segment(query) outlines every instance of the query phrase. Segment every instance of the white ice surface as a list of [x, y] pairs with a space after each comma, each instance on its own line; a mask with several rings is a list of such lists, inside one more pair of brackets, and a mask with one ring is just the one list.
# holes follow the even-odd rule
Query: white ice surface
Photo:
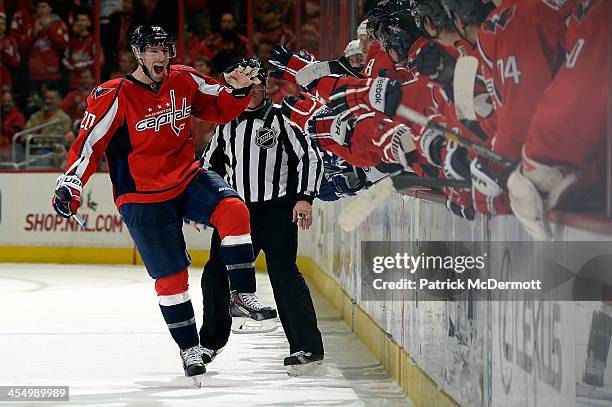
[[[358, 339], [353, 335], [337, 313], [310, 285], [326, 350], [325, 362], [312, 377], [288, 378], [282, 361], [289, 351], [281, 326], [277, 332], [258, 335], [233, 335], [223, 353], [209, 366], [201, 389], [196, 389], [183, 374], [177, 348], [170, 336], [160, 314], [152, 282], [142, 267], [126, 266], [0, 264], [0, 385], [70, 385], [70, 402], [58, 403], [0, 402], [0, 406], [7, 405], [25, 406], [36, 405], [160, 407], [173, 406], [410, 406], [399, 388]], [[197, 319], [201, 324], [200, 271], [191, 270], [190, 286]], [[266, 273], [257, 273], [259, 295], [266, 304], [274, 303]]]

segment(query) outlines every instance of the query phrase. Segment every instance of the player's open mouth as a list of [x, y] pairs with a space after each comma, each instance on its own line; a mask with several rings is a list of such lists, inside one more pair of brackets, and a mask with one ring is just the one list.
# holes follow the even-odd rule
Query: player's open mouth
[[159, 75], [163, 73], [164, 67], [163, 65], [153, 65], [154, 72]]

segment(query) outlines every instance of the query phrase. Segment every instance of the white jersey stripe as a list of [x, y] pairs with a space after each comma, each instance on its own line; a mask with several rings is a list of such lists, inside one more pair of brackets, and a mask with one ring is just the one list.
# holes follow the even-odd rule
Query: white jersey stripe
[[190, 73], [191, 76], [198, 85], [200, 92], [209, 95], [217, 96], [220, 94], [222, 87], [218, 84], [211, 84], [207, 83], [204, 79], [192, 73]]
[[89, 160], [93, 152], [94, 145], [106, 135], [114, 120], [118, 109], [119, 98], [115, 98], [114, 102], [109, 110], [101, 120], [97, 123], [88, 136], [84, 143], [80, 158], [77, 160], [81, 160], [76, 168], [75, 175], [81, 178], [88, 167]]

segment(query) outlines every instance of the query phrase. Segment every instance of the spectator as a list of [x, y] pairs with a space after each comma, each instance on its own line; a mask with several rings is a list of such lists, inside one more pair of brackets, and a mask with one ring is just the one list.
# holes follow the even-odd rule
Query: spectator
[[[211, 49], [215, 55], [213, 59], [213, 65], [216, 72], [221, 72], [227, 68], [243, 59], [246, 55], [246, 39], [235, 30], [236, 22], [231, 13], [224, 13], [221, 19], [221, 32], [212, 36], [207, 37], [208, 41], [205, 39], [205, 45]], [[219, 42], [217, 43], [217, 38]]]
[[[42, 98], [40, 93], [32, 89], [25, 98], [25, 103], [23, 107], [22, 106], [22, 111], [25, 117], [30, 117], [32, 114], [41, 109], [42, 105]], [[46, 92], [47, 87], [46, 83], [42, 83], [41, 92]]]
[[[305, 23], [310, 25], [316, 28], [320, 23], [320, 10], [321, 2], [318, 0], [307, 0], [304, 2], [305, 18]], [[301, 48], [305, 48], [302, 44]]]
[[120, 77], [124, 77], [132, 73], [136, 68], [136, 62], [134, 58], [134, 54], [130, 51], [124, 50], [126, 51], [121, 51], [118, 55], [117, 66], [117, 70], [115, 70], [111, 73], [110, 78], [113, 79]]
[[357, 39], [359, 40], [361, 49], [362, 49], [362, 54], [367, 56], [369, 52], [372, 42], [368, 33], [367, 28], [367, 20], [363, 20], [360, 24], [357, 29]]
[[19, 52], [17, 42], [12, 36], [6, 34], [6, 15], [4, 12], [0, 12], [0, 89], [4, 91], [12, 89], [12, 78], [11, 69], [19, 66], [21, 61]]
[[82, 118], [87, 106], [87, 98], [93, 87], [94, 87], [95, 81], [92, 71], [88, 69], [80, 70], [79, 87], [71, 91], [64, 97], [61, 103], [61, 109], [69, 115], [73, 121], [82, 119]]
[[221, 14], [220, 25], [220, 31], [208, 36], [204, 39], [204, 44], [212, 53], [213, 58], [220, 52], [224, 50], [235, 49], [239, 49], [246, 50], [248, 43], [248, 39], [235, 30], [237, 23], [233, 14], [229, 12]]
[[[119, 53], [130, 49], [128, 42], [129, 35], [135, 27], [132, 16], [133, 10], [133, 0], [124, 0], [121, 8], [118, 4], [108, 10], [107, 13], [110, 13], [107, 19], [109, 23], [101, 24], [101, 41], [105, 60], [116, 62], [119, 60]], [[102, 78], [108, 78], [113, 70], [118, 68], [108, 63], [103, 66]]]
[[311, 24], [305, 24], [301, 26], [300, 33], [301, 36], [300, 41], [301, 43], [300, 48], [306, 49], [312, 54], [316, 56], [318, 55], [319, 47], [319, 33], [315, 26]]
[[72, 128], [65, 133], [62, 141], [56, 142], [53, 145], [53, 167], [58, 168], [65, 168], [68, 152], [76, 139], [76, 134], [78, 134], [81, 120], [77, 120], [72, 123]]
[[29, 79], [27, 66], [28, 56], [25, 48], [31, 42], [30, 39], [33, 34], [34, 20], [32, 13], [33, 8], [30, 0], [24, 0], [20, 2], [19, 6], [12, 16], [11, 21], [9, 35], [17, 41], [19, 51], [21, 59], [20, 69], [13, 70], [13, 80], [12, 89], [13, 93], [17, 98], [17, 104], [21, 105], [19, 102], [17, 95], [26, 95], [29, 91]]
[[134, 12], [132, 14], [132, 19], [136, 26], [141, 25], [158, 25], [166, 28], [168, 32], [176, 34], [178, 31], [178, 1], [158, 0], [140, 0], [135, 2]]
[[[89, 70], [94, 66], [95, 60], [96, 46], [95, 41], [89, 30], [91, 26], [91, 18], [88, 12], [81, 11], [76, 14], [76, 18], [72, 27], [73, 36], [69, 39], [69, 45], [65, 53], [63, 64], [69, 72], [69, 89], [72, 90], [78, 88], [80, 84], [80, 75], [83, 70]], [[103, 64], [103, 56], [98, 63]]]
[[62, 78], [60, 70], [60, 65], [61, 53], [67, 48], [69, 39], [68, 29], [65, 23], [56, 15], [52, 13], [52, 9], [48, 0], [38, 0], [36, 4], [36, 16], [33, 33], [31, 40], [26, 46], [25, 50], [29, 52], [29, 74], [34, 88], [39, 88], [41, 81], [53, 81], [59, 84]]
[[362, 68], [364, 63], [364, 56], [361, 49], [359, 40], [351, 40], [347, 45], [344, 52], [344, 55], [348, 60], [350, 64], [353, 68]]
[[15, 133], [25, 128], [26, 122], [24, 116], [15, 105], [11, 91], [2, 91], [1, 108], [2, 113], [1, 118], [0, 149], [5, 149], [10, 145]]
[[255, 54], [266, 66], [270, 66], [268, 63], [271, 58], [272, 60], [272, 51], [274, 47], [273, 43], [267, 41], [263, 41], [255, 45]]
[[54, 125], [46, 128], [42, 132], [49, 134], [65, 134], [70, 128], [72, 122], [68, 114], [61, 109], [60, 104], [61, 100], [59, 91], [55, 89], [48, 89], [44, 92], [42, 108], [33, 114], [27, 121], [26, 126], [27, 128], [47, 123], [56, 120], [60, 120], [60, 123]]
[[202, 55], [198, 55], [193, 63], [193, 67], [199, 72], [205, 75], [209, 76], [213, 76], [212, 62], [209, 59]]
[[254, 35], [255, 44], [265, 40], [274, 44], [282, 43], [293, 49], [295, 48], [295, 35], [292, 30], [291, 30], [283, 24], [283, 18], [282, 7], [273, 3], [266, 3], [263, 8], [263, 12], [260, 16], [260, 31]]
[[185, 49], [186, 51], [183, 63], [186, 65], [193, 66], [197, 57], [201, 55], [209, 58], [213, 58], [213, 53], [205, 44], [194, 32], [189, 24], [185, 24], [185, 28], [184, 32], [185, 38]]
[[31, 38], [33, 34], [34, 26], [34, 18], [32, 15], [30, 2], [29, 1], [21, 5], [21, 7], [14, 13], [11, 21], [10, 34], [17, 41], [20, 51], [24, 51], [28, 47], [31, 42]]
[[[297, 95], [299, 92], [297, 87], [294, 83], [282, 80], [269, 76], [267, 87], [267, 92], [273, 103], [281, 104], [284, 96], [291, 95]], [[275, 68], [267, 63], [271, 58], [271, 53], [273, 48], [273, 44], [269, 42], [264, 41], [256, 45], [256, 55], [265, 65], [270, 67], [271, 70]]]

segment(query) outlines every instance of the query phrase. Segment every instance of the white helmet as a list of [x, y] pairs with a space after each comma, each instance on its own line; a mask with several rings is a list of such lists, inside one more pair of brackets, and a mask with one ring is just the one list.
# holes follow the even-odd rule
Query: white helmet
[[367, 26], [367, 22], [368, 20], [366, 19], [360, 23], [357, 29], [357, 36], [362, 35], [368, 35]]
[[350, 58], [352, 56], [363, 53], [360, 44], [359, 40], [351, 40], [347, 45], [345, 49], [344, 54], [346, 58]]

